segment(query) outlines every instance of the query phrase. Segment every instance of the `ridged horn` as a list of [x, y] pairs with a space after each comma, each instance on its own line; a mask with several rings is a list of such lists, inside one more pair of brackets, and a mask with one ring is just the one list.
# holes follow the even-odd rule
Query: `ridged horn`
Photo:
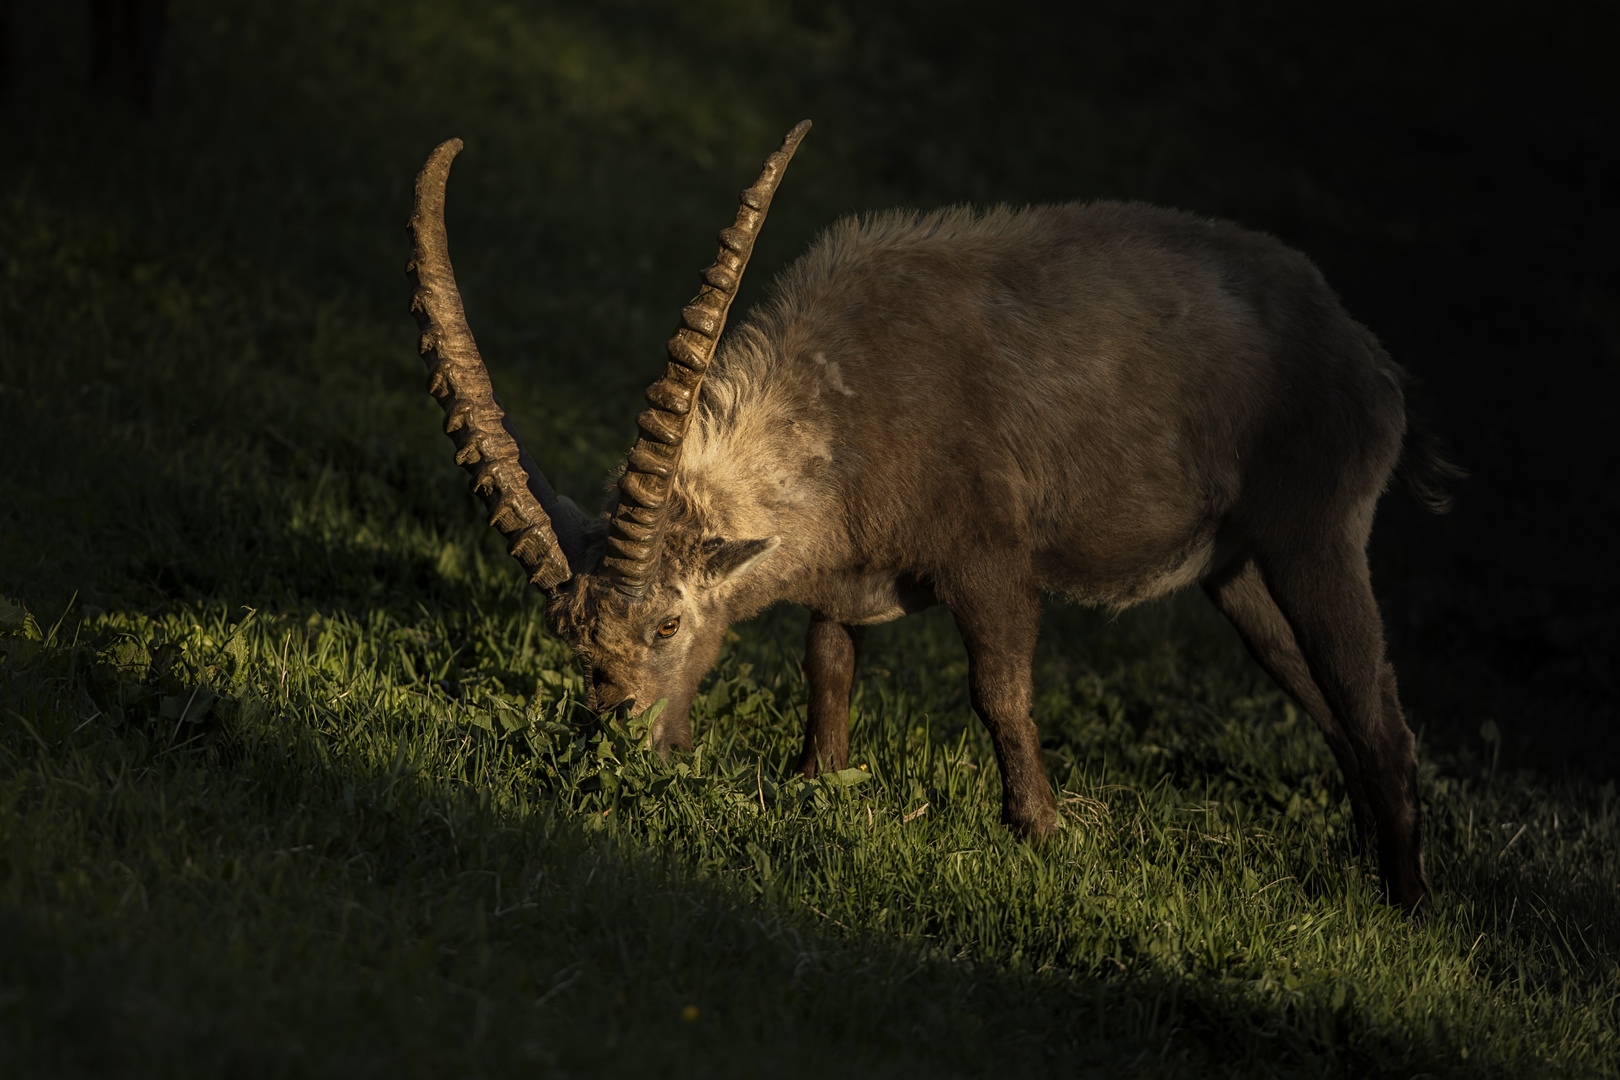
[[485, 500], [491, 525], [501, 532], [532, 583], [548, 591], [579, 572], [587, 544], [583, 534], [529, 454], [522, 448], [510, 421], [494, 395], [490, 380], [467, 322], [449, 256], [443, 213], [447, 180], [452, 161], [464, 146], [459, 139], [450, 139], [433, 151], [416, 179], [414, 206], [408, 227], [413, 241], [413, 255], [405, 270], [415, 287], [410, 305], [421, 331], [419, 350], [429, 370], [428, 389], [445, 410], [445, 430], [455, 445], [455, 460], [472, 475], [471, 488]]
[[667, 346], [669, 359], [664, 376], [647, 389], [648, 408], [638, 418], [639, 435], [619, 484], [620, 503], [609, 532], [601, 567], [622, 594], [635, 599], [643, 595], [656, 570], [656, 556], [668, 511], [668, 497], [684, 441], [696, 409], [700, 388], [769, 206], [788, 164], [811, 124], [807, 119], [789, 131], [781, 147], [767, 158], [757, 181], [741, 193], [735, 224], [718, 234], [719, 250], [715, 263], [701, 273], [702, 286], [696, 298], [682, 311], [681, 325]]

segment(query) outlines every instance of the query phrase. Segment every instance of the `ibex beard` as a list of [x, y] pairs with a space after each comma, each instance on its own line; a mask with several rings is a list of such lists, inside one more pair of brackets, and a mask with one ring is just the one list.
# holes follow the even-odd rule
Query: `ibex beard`
[[850, 693], [861, 629], [937, 603], [951, 610], [968, 654], [971, 704], [990, 734], [1003, 781], [1002, 820], [1017, 833], [1043, 838], [1058, 825], [1031, 713], [1031, 666], [1044, 592], [1120, 609], [1199, 582], [1262, 666], [1315, 720], [1340, 765], [1360, 834], [1374, 846], [1390, 900], [1410, 911], [1427, 908], [1414, 740], [1403, 718], [1364, 555], [1376, 503], [1400, 462], [1418, 486], [1447, 467], [1425, 451], [1404, 456], [1403, 374], [1366, 329], [1350, 318], [1311, 261], [1265, 234], [1148, 205], [1105, 202], [1009, 210], [886, 213], [838, 222], [778, 278], [773, 295], [715, 350], [748, 256], [805, 122], [768, 158], [683, 319], [604, 514], [591, 517], [557, 494], [510, 430], [467, 326], [448, 257], [442, 206], [456, 140], [436, 148], [417, 180], [411, 265], [422, 350], [457, 453], [513, 554], [548, 598], [547, 625], [579, 654], [593, 709], [635, 714], [662, 700], [649, 737], [659, 751], [690, 745], [689, 707], [731, 624], [781, 600], [812, 611], [806, 647], [808, 717], [800, 766], [807, 776], [848, 764]]

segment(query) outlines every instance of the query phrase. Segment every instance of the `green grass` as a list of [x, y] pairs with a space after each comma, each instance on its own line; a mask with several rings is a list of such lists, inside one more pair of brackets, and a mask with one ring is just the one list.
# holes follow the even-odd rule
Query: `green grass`
[[[793, 120], [819, 122], [789, 178], [750, 289], [844, 207], [968, 197], [1138, 194], [1218, 208], [1233, 174], [1198, 167], [1226, 159], [1167, 105], [1073, 96], [1067, 144], [1026, 140], [1027, 130], [947, 81], [950, 124], [907, 114], [903, 90], [959, 68], [893, 23], [747, 2], [575, 8], [286, 3], [181, 7], [170, 52], [167, 114], [148, 124], [80, 96], [70, 16], [38, 16], [0, 183], [0, 606], [0, 1071], [7, 1075], [1021, 1075], [1615, 1075], [1620, 1014], [1620, 804], [1612, 784], [1515, 772], [1495, 737], [1423, 746], [1435, 918], [1415, 929], [1380, 903], [1375, 869], [1353, 850], [1343, 787], [1321, 740], [1197, 596], [1114, 618], [1054, 605], [1038, 661], [1036, 710], [1066, 826], [1057, 842], [1032, 850], [1002, 832], [993, 757], [965, 702], [965, 655], [941, 611], [874, 631], [856, 693], [853, 770], [814, 784], [791, 777], [802, 717], [801, 612], [778, 609], [739, 629], [695, 709], [695, 751], [664, 763], [574, 706], [580, 679], [452, 468], [414, 349], [401, 270], [408, 183], [429, 147], [451, 133], [469, 141], [451, 186], [451, 229], [471, 315], [503, 396], [559, 487], [586, 495], [629, 444], [638, 393], [736, 191]], [[1377, 246], [1362, 211], [1310, 192], [1277, 213], [1323, 214]]]

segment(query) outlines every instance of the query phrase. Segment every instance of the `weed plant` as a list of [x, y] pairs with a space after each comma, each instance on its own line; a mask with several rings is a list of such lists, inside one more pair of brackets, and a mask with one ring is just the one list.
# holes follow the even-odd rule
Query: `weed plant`
[[[637, 392], [735, 190], [810, 100], [818, 122], [767, 230], [757, 280], [842, 207], [930, 196], [903, 160], [872, 149], [908, 124], [867, 92], [916, 84], [931, 58], [894, 24], [764, 3], [439, 6], [433, 3], [241, 3], [177, 9], [162, 114], [145, 121], [83, 96], [71, 13], [19, 15], [37, 47], [15, 76], [0, 204], [0, 886], [0, 1072], [7, 1076], [986, 1075], [1614, 1075], [1620, 1052], [1620, 804], [1613, 785], [1515, 771], [1499, 759], [1500, 733], [1421, 750], [1434, 918], [1416, 927], [1382, 904], [1375, 866], [1356, 849], [1339, 775], [1319, 736], [1196, 595], [1115, 618], [1052, 604], [1038, 661], [1036, 717], [1063, 814], [1060, 838], [1032, 849], [1002, 831], [994, 756], [965, 699], [966, 655], [939, 610], [872, 631], [855, 693], [852, 767], [812, 782], [792, 773], [803, 719], [802, 612], [778, 608], [738, 628], [694, 708], [695, 747], [666, 761], [644, 751], [641, 724], [602, 723], [579, 708], [580, 677], [453, 470], [412, 346], [401, 267], [409, 180], [429, 147], [453, 133], [469, 141], [450, 188], [451, 225], [467, 303], [504, 399], [559, 488], [589, 493], [628, 443]], [[1074, 170], [1068, 195], [1178, 192], [1203, 151], [1163, 112], [1090, 110], [1082, 131], [1113, 163]], [[991, 195], [1003, 175], [947, 153], [928, 170], [937, 189]], [[1057, 150], [1039, 144], [1001, 164], [1006, 176], [1038, 178]], [[982, 136], [993, 122], [945, 89]]]

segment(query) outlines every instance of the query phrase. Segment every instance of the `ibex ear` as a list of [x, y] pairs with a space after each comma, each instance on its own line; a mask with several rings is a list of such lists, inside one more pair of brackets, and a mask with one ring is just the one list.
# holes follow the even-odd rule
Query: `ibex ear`
[[595, 569], [600, 563], [610, 522], [606, 516], [591, 516], [567, 496], [557, 495], [549, 511], [553, 516], [553, 525], [560, 537], [565, 533], [573, 539], [575, 549], [565, 552], [574, 573]]
[[721, 542], [708, 557], [706, 568], [708, 574], [717, 580], [728, 580], [742, 575], [750, 571], [771, 555], [781, 545], [778, 536], [769, 538]]
[[575, 529], [584, 532], [595, 530], [605, 532], [609, 523], [605, 517], [590, 515], [566, 495], [557, 495], [555, 506], [557, 512], [565, 516]]

